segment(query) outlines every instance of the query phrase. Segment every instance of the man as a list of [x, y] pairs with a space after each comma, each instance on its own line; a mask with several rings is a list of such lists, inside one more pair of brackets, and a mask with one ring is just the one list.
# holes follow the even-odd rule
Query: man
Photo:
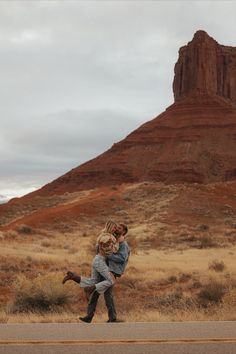
[[[113, 274], [115, 278], [119, 277], [123, 274], [128, 261], [130, 251], [127, 243], [125, 239], [128, 230], [127, 226], [123, 224], [119, 224], [114, 231], [114, 234], [116, 234], [117, 240], [119, 243], [119, 247], [118, 251], [107, 256], [108, 267], [109, 271]], [[108, 288], [104, 293], [104, 297], [106, 305], [108, 312], [108, 322], [117, 322], [117, 315], [114, 301], [113, 296], [113, 290], [114, 284]], [[92, 294], [90, 298], [87, 310], [87, 315], [84, 317], [80, 317], [81, 321], [89, 323], [91, 322], [95, 313], [97, 304], [100, 294], [96, 289]], [[104, 281], [104, 278], [101, 276], [99, 277], [100, 282]]]

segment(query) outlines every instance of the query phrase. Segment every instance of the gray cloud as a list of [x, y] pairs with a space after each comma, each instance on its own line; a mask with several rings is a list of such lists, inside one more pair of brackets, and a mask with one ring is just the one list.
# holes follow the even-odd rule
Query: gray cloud
[[0, 159], [1, 163], [0, 186], [0, 194], [20, 194], [46, 183], [72, 168], [102, 152], [143, 123], [160, 113], [173, 102], [172, 85], [174, 66], [178, 56], [178, 48], [192, 39], [194, 32], [198, 29], [204, 29], [220, 43], [227, 45], [236, 45], [234, 36], [236, 27], [235, 19], [236, 3], [232, 1], [66, 1], [0, 1], [0, 94], [1, 98], [0, 117], [1, 124], [0, 141]]

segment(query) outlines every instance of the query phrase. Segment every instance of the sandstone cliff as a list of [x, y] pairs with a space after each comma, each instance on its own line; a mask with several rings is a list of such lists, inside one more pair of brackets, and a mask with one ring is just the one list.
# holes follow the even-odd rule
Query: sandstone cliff
[[175, 75], [173, 85], [175, 103], [159, 116], [143, 125], [120, 142], [114, 145], [107, 151], [96, 158], [74, 169], [30, 195], [26, 198], [38, 195], [45, 196], [95, 188], [105, 186], [146, 181], [162, 181], [167, 183], [190, 182], [205, 183], [232, 180], [236, 179], [236, 55], [236, 48], [220, 45], [204, 31], [198, 31], [191, 42], [179, 50], [179, 58], [175, 67]]
[[206, 93], [210, 95], [218, 95], [236, 103], [236, 47], [232, 47], [220, 45], [204, 31], [197, 31], [194, 36], [193, 40], [179, 50], [179, 58], [175, 66], [175, 74], [173, 88], [175, 100], [178, 100], [192, 93]]

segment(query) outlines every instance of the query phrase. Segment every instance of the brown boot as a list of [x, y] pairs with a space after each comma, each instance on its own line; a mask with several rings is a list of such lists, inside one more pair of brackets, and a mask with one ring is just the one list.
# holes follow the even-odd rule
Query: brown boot
[[67, 272], [65, 277], [63, 278], [62, 283], [62, 284], [66, 284], [64, 283], [68, 280], [73, 280], [74, 275], [75, 274], [71, 272]]

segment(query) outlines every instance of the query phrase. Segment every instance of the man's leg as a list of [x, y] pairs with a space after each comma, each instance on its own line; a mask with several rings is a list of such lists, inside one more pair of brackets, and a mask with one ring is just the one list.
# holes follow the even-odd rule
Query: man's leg
[[[108, 312], [108, 322], [115, 322], [116, 320], [117, 315], [113, 296], [113, 285], [104, 292], [104, 297], [106, 305]], [[94, 291], [91, 296], [88, 305], [87, 311], [87, 315], [84, 317], [79, 317], [82, 321], [90, 323], [92, 320], [94, 316], [96, 309], [96, 308], [100, 294], [96, 291]], [[101, 282], [102, 280], [102, 276], [100, 280]]]
[[89, 323], [91, 322], [94, 316], [96, 309], [97, 304], [100, 294], [96, 291], [94, 291], [90, 297], [87, 309], [87, 315], [84, 317], [79, 317], [81, 321]]
[[[94, 291], [91, 295], [89, 299], [87, 310], [87, 315], [84, 317], [79, 317], [81, 321], [89, 323], [93, 321], [92, 320], [96, 311], [96, 309], [98, 301], [100, 294], [96, 291]], [[106, 280], [101, 276], [99, 276], [99, 280], [98, 281], [100, 282], [104, 280]]]
[[117, 315], [114, 301], [113, 292], [113, 287], [115, 286], [111, 286], [105, 291], [104, 296], [105, 301], [108, 312], [108, 322], [115, 322], [117, 317]]

